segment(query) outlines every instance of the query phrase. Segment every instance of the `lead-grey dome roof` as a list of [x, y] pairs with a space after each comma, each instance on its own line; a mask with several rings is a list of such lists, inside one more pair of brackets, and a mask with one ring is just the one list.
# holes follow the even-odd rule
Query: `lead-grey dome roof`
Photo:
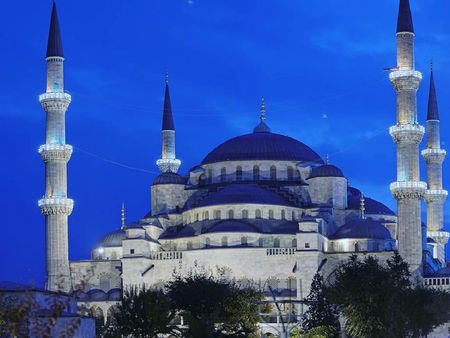
[[275, 160], [286, 161], [313, 162], [324, 163], [319, 155], [306, 145], [290, 137], [270, 132], [267, 130], [263, 132], [256, 131], [256, 132], [236, 137], [229, 140], [223, 143], [217, 147], [206, 156], [202, 162], [204, 164], [228, 161], [253, 160]]
[[389, 231], [381, 222], [369, 219], [365, 219], [358, 218], [349, 221], [342, 226], [338, 228], [334, 235], [329, 238], [334, 239], [367, 239], [388, 240], [392, 240], [392, 237]]
[[341, 169], [340, 169], [333, 165], [327, 164], [317, 167], [313, 168], [309, 177], [310, 180], [310, 178], [323, 177], [344, 177], [343, 173], [342, 173]]
[[122, 240], [126, 239], [126, 234], [125, 229], [119, 229], [105, 235], [100, 241], [97, 245], [97, 247], [118, 247], [122, 246]]

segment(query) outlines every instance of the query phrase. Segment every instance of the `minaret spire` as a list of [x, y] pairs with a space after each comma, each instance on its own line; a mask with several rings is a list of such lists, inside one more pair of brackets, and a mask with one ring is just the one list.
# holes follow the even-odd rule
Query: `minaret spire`
[[61, 33], [58, 17], [56, 3], [57, 2], [53, 1], [53, 5], [49, 32], [47, 50], [46, 57], [64, 57]]
[[50, 26], [46, 61], [47, 61], [47, 91], [39, 97], [42, 106], [46, 114], [46, 143], [39, 148], [39, 152], [45, 164], [45, 179], [46, 187], [44, 197], [37, 202], [45, 217], [46, 235], [46, 289], [53, 291], [63, 291], [67, 292], [71, 290], [71, 280], [68, 256], [68, 217], [71, 213], [73, 208], [73, 200], [67, 197], [67, 165], [72, 153], [72, 146], [66, 144], [65, 129], [65, 114], [71, 101], [71, 96], [64, 92], [64, 75], [63, 71], [64, 61], [61, 38], [56, 6], [54, 1], [52, 12]]
[[428, 189], [425, 194], [425, 198], [427, 209], [427, 236], [433, 238], [437, 244], [433, 256], [445, 266], [445, 246], [449, 240], [450, 234], [444, 230], [444, 206], [448, 193], [443, 187], [442, 180], [442, 165], [446, 155], [446, 151], [441, 149], [440, 134], [440, 125], [436, 92], [433, 68], [431, 63], [430, 70], [430, 81], [427, 120], [426, 124], [427, 138], [427, 148], [422, 151], [422, 155], [426, 161], [427, 167], [427, 177]]
[[125, 229], [125, 224], [126, 220], [125, 213], [125, 207], [124, 202], [122, 202], [121, 215], [121, 228], [122, 230]]
[[397, 33], [401, 33], [406, 32], [414, 33], [414, 30], [412, 17], [409, 0], [400, 0], [400, 1], [397, 26]]
[[165, 94], [163, 108], [162, 131], [162, 152], [161, 159], [157, 160], [157, 165], [161, 173], [171, 172], [176, 174], [181, 164], [180, 160], [176, 159], [175, 146], [175, 127], [173, 117], [170, 97], [169, 88], [168, 74], [166, 72], [165, 79]]
[[414, 33], [409, 0], [400, 0], [399, 14], [397, 28], [397, 69], [388, 75], [397, 95], [397, 113], [396, 124], [390, 128], [390, 134], [397, 146], [397, 180], [390, 185], [390, 189], [397, 202], [398, 249], [400, 254], [409, 265], [414, 276], [418, 276], [422, 265], [421, 202], [428, 184], [420, 181], [419, 152], [419, 145], [423, 137], [425, 130], [418, 122], [417, 111], [417, 99], [416, 94], [422, 79], [422, 74], [415, 70], [414, 49]]

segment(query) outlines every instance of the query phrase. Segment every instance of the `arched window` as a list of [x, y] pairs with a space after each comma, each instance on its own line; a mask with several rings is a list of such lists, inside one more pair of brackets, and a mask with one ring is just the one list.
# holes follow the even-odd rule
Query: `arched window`
[[260, 237], [258, 242], [259, 246], [259, 247], [263, 247], [264, 246], [264, 242], [262, 237]]
[[274, 247], [276, 248], [280, 247], [280, 239], [279, 238], [275, 238], [274, 241]]
[[295, 211], [292, 211], [292, 215], [290, 216], [292, 216], [292, 220], [295, 221], [296, 221], [296, 215]]
[[211, 184], [213, 180], [213, 173], [212, 169], [208, 169], [208, 178], [207, 176], [208, 180], [208, 183]]
[[172, 246], [172, 250], [175, 251], [177, 251], [177, 244], [175, 241]]
[[242, 179], [242, 175], [243, 175], [242, 171], [242, 167], [241, 166], [237, 166], [236, 171], [236, 181], [241, 181]]
[[223, 167], [221, 169], [221, 174], [220, 179], [222, 183], [226, 181], [226, 169], [227, 168]]
[[360, 247], [359, 243], [355, 243], [354, 246], [354, 250], [355, 252], [359, 252], [360, 251]]
[[292, 247], [295, 248], [297, 247], [297, 239], [293, 239], [292, 242]]
[[196, 216], [196, 221], [199, 221], [199, 213], [197, 213]]
[[256, 180], [260, 180], [260, 170], [259, 166], [255, 165], [253, 168], [253, 180], [258, 181]]
[[219, 210], [215, 210], [214, 213], [214, 219], [218, 220], [221, 219], [221, 211]]
[[272, 180], [276, 180], [277, 178], [277, 172], [276, 165], [275, 167], [274, 165], [270, 167], [270, 179]]
[[209, 211], [205, 211], [204, 215], [204, 219], [207, 220], [209, 220]]
[[269, 210], [269, 219], [274, 219], [274, 211], [273, 210]]
[[187, 250], [192, 250], [193, 248], [193, 243], [189, 241], [187, 244]]
[[287, 171], [287, 179], [291, 181], [294, 179], [294, 170], [292, 166], [288, 166]]
[[210, 239], [208, 236], [205, 240], [205, 246], [208, 247], [210, 246]]
[[221, 242], [223, 247], [229, 246], [228, 245], [228, 240], [226, 236], [223, 236]]
[[248, 217], [248, 210], [244, 209], [243, 211], [242, 209], [242, 217], [243, 219], [247, 219]]
[[228, 213], [228, 218], [230, 219], [234, 219], [234, 210], [229, 210]]
[[281, 217], [284, 221], [286, 218], [286, 211], [283, 209], [281, 212]]
[[246, 246], [247, 246], [248, 242], [247, 244], [247, 237], [243, 236], [242, 238], [241, 236], [241, 245]]
[[111, 287], [110, 286], [111, 277], [108, 275], [101, 275], [99, 279], [100, 289], [104, 290], [103, 291], [107, 292], [109, 291]]
[[205, 174], [201, 174], [199, 177], [199, 186], [204, 186], [206, 182], [206, 176]]
[[255, 218], [260, 219], [262, 217], [261, 214], [261, 210], [260, 209], [256, 209], [255, 214]]
[[112, 251], [111, 256], [111, 260], [116, 260], [117, 258], [117, 253], [114, 251]]

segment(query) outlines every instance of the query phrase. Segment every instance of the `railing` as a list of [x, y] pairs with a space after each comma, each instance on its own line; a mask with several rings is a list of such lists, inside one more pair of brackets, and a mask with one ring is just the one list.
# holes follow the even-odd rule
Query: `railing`
[[45, 100], [56, 99], [61, 99], [66, 100], [70, 102], [71, 100], [71, 95], [66, 93], [44, 93], [39, 96], [39, 99], [41, 102]]
[[442, 149], [437, 149], [429, 148], [421, 151], [421, 153], [423, 156], [430, 155], [446, 155], [446, 150]]
[[448, 191], [446, 190], [428, 190], [424, 193], [427, 195], [437, 195], [448, 196]]
[[296, 249], [294, 248], [269, 248], [267, 249], [266, 250], [266, 254], [267, 256], [282, 255], [291, 255], [295, 254]]
[[418, 132], [422, 134], [425, 133], [425, 129], [423, 126], [416, 124], [398, 124], [400, 125], [391, 126], [389, 129], [389, 131], [391, 135], [395, 133], [402, 132], [409, 132], [413, 131], [414, 132]]
[[422, 79], [422, 75], [421, 72], [413, 70], [398, 70], [391, 72], [389, 75], [389, 77], [391, 81], [399, 78], [406, 77], [415, 77], [421, 79]]
[[65, 144], [44, 144], [39, 147], [39, 153], [41, 153], [44, 151], [68, 151], [72, 152], [73, 151], [73, 147], [71, 145]]
[[150, 259], [155, 260], [169, 260], [182, 259], [182, 252], [176, 251], [163, 251], [161, 252], [151, 252], [150, 255]]
[[427, 183], [419, 181], [400, 181], [398, 182], [394, 182], [390, 184], [390, 188], [391, 190], [402, 189], [421, 189], [426, 190], [427, 188]]
[[38, 201], [38, 206], [40, 207], [48, 205], [61, 205], [69, 207], [73, 207], [74, 202], [72, 199], [66, 198], [43, 198]]

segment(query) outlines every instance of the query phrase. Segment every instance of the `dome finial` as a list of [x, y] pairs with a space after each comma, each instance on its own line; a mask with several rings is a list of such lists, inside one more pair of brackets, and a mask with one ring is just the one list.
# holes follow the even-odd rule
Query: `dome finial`
[[169, 80], [169, 74], [167, 70], [165, 73], [165, 82], [168, 86]]
[[330, 158], [329, 154], [326, 154], [325, 164], [328, 165], [330, 164]]
[[361, 219], [365, 219], [365, 201], [363, 193], [361, 193], [360, 203], [360, 207]]
[[264, 97], [263, 95], [261, 99], [260, 112], [260, 118], [261, 122], [265, 122], [266, 119], [265, 114], [266, 110], [265, 109], [265, 102]]
[[124, 229], [125, 227], [125, 220], [126, 222], [125, 213], [125, 209], [124, 202], [122, 202], [121, 215], [121, 229]]

